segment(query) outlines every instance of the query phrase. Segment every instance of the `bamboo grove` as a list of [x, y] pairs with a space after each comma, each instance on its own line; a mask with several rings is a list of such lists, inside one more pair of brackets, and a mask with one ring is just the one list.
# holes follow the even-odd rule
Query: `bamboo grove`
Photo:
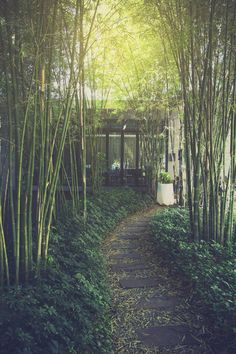
[[[84, 18], [85, 6], [82, 0], [72, 3], [64, 1], [28, 1], [20, 0], [1, 3], [0, 30], [1, 64], [2, 68], [1, 85], [4, 107], [2, 122], [4, 129], [4, 138], [8, 142], [4, 168], [6, 172], [1, 181], [0, 232], [1, 285], [13, 283], [17, 285], [22, 281], [28, 282], [33, 270], [39, 275], [41, 269], [46, 266], [48, 255], [50, 232], [53, 220], [61, 205], [63, 193], [58, 186], [61, 179], [67, 176], [64, 166], [65, 145], [69, 153], [70, 168], [72, 178], [67, 180], [74, 208], [78, 211], [79, 196], [78, 189], [78, 159], [75, 155], [76, 147], [80, 152], [83, 190], [86, 191], [85, 169], [86, 159], [84, 121], [85, 117], [84, 80], [84, 57], [89, 41], [97, 8], [99, 1], [87, 4], [86, 12], [92, 14], [85, 40], [84, 29]], [[86, 218], [86, 192], [83, 195], [84, 218]], [[75, 139], [76, 134], [80, 139]]]
[[[159, 18], [159, 29], [169, 44], [179, 72], [180, 81], [183, 103], [183, 114], [186, 170], [188, 201], [193, 238], [197, 241], [201, 239], [217, 241], [223, 244], [230, 243], [232, 239], [235, 184], [236, 180], [236, 132], [235, 95], [236, 73], [236, 33], [235, 29], [236, 19], [236, 6], [235, 1], [228, 0], [222, 1], [215, 0], [205, 1], [187, 1], [172, 0], [168, 1], [148, 1], [150, 14], [155, 7], [155, 16]], [[227, 151], [230, 156], [230, 163], [225, 162]]]
[[[116, 1], [94, 0], [8, 0], [0, 3], [0, 105], [2, 150], [1, 148], [2, 174], [0, 181], [0, 286], [13, 285], [31, 281], [32, 276], [38, 276], [46, 267], [49, 254], [50, 234], [54, 222], [65, 210], [66, 200], [71, 199], [71, 214], [81, 212], [86, 224], [87, 206], [86, 198], [87, 188], [86, 168], [88, 147], [91, 154], [91, 176], [92, 192], [96, 193], [101, 186], [104, 158], [99, 152], [98, 139], [102, 118], [102, 110], [108, 106], [109, 97], [122, 97], [120, 110], [131, 109], [140, 120], [140, 157], [146, 161], [146, 170], [149, 180], [149, 192], [155, 193], [157, 180], [164, 154], [168, 157], [169, 151], [164, 151], [170, 137], [170, 128], [173, 110], [178, 112], [183, 133], [180, 139], [185, 151], [184, 163], [186, 167], [187, 192], [185, 197], [182, 185], [180, 203], [186, 198], [186, 203], [189, 208], [193, 240], [215, 241], [225, 245], [232, 242], [236, 171], [236, 116], [235, 112], [236, 78], [236, 5], [234, 0], [201, 0], [197, 1], [179, 0]], [[132, 13], [136, 27], [144, 26], [144, 30], [134, 38], [131, 24], [126, 21]]]

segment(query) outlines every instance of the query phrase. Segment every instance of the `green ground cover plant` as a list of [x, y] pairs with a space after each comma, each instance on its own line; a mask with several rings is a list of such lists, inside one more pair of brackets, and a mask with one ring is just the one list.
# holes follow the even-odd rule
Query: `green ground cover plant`
[[153, 234], [160, 252], [172, 271], [182, 274], [191, 284], [194, 292], [194, 299], [202, 304], [215, 327], [221, 331], [222, 335], [228, 334], [229, 338], [229, 347], [236, 348], [236, 342], [235, 338], [236, 330], [236, 269], [235, 246], [224, 247], [217, 243], [212, 242], [207, 244], [205, 241], [196, 242], [192, 242], [189, 219], [189, 214], [187, 209], [179, 208], [168, 208], [159, 212], [154, 217], [151, 223]]
[[52, 241], [50, 247], [49, 266], [39, 279], [34, 279], [31, 285], [7, 289], [1, 294], [0, 311], [0, 353], [48, 353], [77, 353], [112, 353], [112, 347], [110, 338], [109, 293], [106, 278], [106, 269], [100, 248], [101, 243], [107, 233], [114, 228], [116, 224], [130, 213], [146, 207], [152, 203], [151, 198], [146, 195], [137, 194], [131, 189], [117, 189], [103, 192], [95, 198], [90, 197], [88, 201], [88, 220], [85, 226], [83, 222], [83, 215], [78, 215], [73, 217], [69, 215], [70, 207], [68, 203], [68, 213], [62, 216], [52, 231]]

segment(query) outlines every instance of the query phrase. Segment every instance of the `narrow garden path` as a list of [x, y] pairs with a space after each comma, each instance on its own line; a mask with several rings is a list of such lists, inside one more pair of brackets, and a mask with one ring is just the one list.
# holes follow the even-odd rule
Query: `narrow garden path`
[[170, 354], [179, 353], [183, 354], [213, 353], [209, 347], [204, 343], [203, 338], [209, 336], [205, 332], [203, 320], [200, 315], [196, 314], [189, 305], [190, 289], [179, 279], [169, 274], [167, 269], [161, 263], [161, 259], [157, 255], [155, 246], [149, 228], [149, 222], [152, 215], [156, 210], [156, 208], [143, 213], [136, 214], [123, 221], [105, 241], [104, 250], [109, 266], [109, 278], [112, 290], [113, 299], [112, 308], [112, 327], [114, 339], [114, 353], [153, 353]]

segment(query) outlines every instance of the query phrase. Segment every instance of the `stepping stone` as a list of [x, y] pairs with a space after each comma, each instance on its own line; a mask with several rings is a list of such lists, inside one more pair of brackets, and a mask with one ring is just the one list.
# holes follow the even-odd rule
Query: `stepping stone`
[[146, 228], [148, 227], [148, 223], [144, 222], [143, 223], [139, 223], [135, 224], [137, 223], [130, 224], [126, 224], [128, 225], [124, 226], [123, 231], [130, 229], [136, 228], [138, 229], [142, 228]]
[[141, 234], [143, 235], [131, 234], [125, 234], [127, 235], [123, 235], [119, 236], [119, 239], [124, 240], [134, 240], [136, 241], [141, 239], [142, 240], [146, 238], [147, 238], [148, 235], [145, 235]]
[[141, 244], [133, 243], [124, 244], [120, 243], [122, 244], [118, 243], [114, 243], [113, 245], [112, 243], [112, 249], [117, 250], [122, 249], [133, 250], [141, 247]]
[[166, 346], [189, 345], [200, 344], [197, 340], [192, 337], [190, 331], [188, 327], [183, 325], [175, 325], [171, 326], [170, 325], [164, 326], [153, 327], [142, 329], [137, 330], [136, 332], [141, 343], [148, 346], [156, 346], [161, 347]]
[[136, 230], [136, 231], [131, 233], [127, 232], [127, 233], [129, 236], [142, 237], [146, 237], [150, 235], [151, 234], [145, 231], [147, 230], [145, 230], [141, 232]]
[[134, 231], [132, 230], [142, 231], [147, 229], [148, 227], [148, 225], [130, 225], [126, 227], [125, 231], [131, 230]]
[[160, 278], [130, 278], [126, 279], [121, 279], [120, 282], [121, 287], [125, 289], [140, 288], [154, 287], [158, 286], [160, 282]]
[[149, 265], [145, 264], [116, 264], [111, 266], [111, 270], [115, 272], [122, 271], [127, 271], [142, 270], [149, 269], [150, 267]]
[[146, 227], [147, 223], [146, 221], [139, 221], [141, 222], [136, 222], [132, 224], [127, 226], [128, 227]]
[[140, 259], [141, 257], [141, 255], [139, 254], [130, 252], [130, 253], [123, 254], [119, 254], [111, 255], [110, 258], [112, 259], [116, 259], [114, 260], [120, 259], [125, 260], [125, 259], [129, 260]]
[[179, 297], [175, 296], [154, 296], [147, 300], [143, 298], [140, 302], [139, 301], [135, 307], [138, 309], [148, 309], [167, 310], [174, 310], [176, 306], [180, 304], [181, 300]]

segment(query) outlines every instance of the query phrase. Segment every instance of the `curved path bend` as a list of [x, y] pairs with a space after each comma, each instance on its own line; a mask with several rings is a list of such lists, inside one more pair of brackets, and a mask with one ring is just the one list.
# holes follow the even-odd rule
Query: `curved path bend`
[[112, 310], [112, 326], [114, 341], [114, 353], [138, 354], [147, 353], [152, 354], [156, 353], [167, 354], [193, 354], [214, 353], [203, 340], [210, 335], [205, 328], [201, 315], [195, 313], [189, 304], [191, 293], [189, 288], [179, 279], [168, 273], [157, 254], [149, 226], [149, 221], [158, 208], [139, 213], [124, 220], [106, 240], [104, 246], [104, 253], [107, 258], [109, 269], [109, 279], [113, 297]]

